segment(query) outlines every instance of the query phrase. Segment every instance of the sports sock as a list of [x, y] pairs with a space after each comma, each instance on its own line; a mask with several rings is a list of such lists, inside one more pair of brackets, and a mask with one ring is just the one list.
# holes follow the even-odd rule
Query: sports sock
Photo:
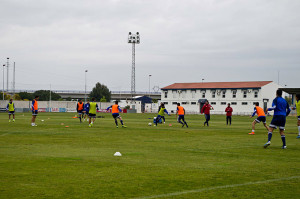
[[271, 141], [272, 136], [272, 132], [268, 132], [268, 141]]
[[123, 120], [120, 120], [120, 121], [123, 126]]
[[286, 145], [285, 135], [282, 135], [281, 137], [283, 144], [283, 146], [287, 146]]
[[118, 125], [118, 123], [116, 119], [115, 118], [115, 123], [117, 127]]
[[185, 122], [184, 122], [186, 126], [187, 128], [188, 126], [189, 125]]
[[252, 129], [253, 134], [254, 132], [256, 131]]
[[300, 136], [300, 126], [298, 126], [298, 133], [299, 131], [298, 135]]

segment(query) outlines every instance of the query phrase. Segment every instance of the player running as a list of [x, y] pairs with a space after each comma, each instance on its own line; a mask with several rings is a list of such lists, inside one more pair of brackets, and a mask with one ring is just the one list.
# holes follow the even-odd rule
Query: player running
[[6, 111], [8, 112], [9, 118], [9, 122], [11, 122], [11, 115], [13, 115], [13, 122], [15, 122], [15, 107], [13, 101], [13, 99], [10, 99], [9, 103], [7, 104]]
[[84, 106], [84, 111], [83, 109], [84, 115], [84, 122], [88, 116], [89, 118], [89, 109], [90, 103], [88, 98], [87, 101], [87, 102]]
[[210, 112], [211, 108], [213, 111], [214, 109], [209, 103], [207, 99], [204, 105], [201, 110], [201, 114], [203, 114], [204, 112], [206, 121], [204, 123], [204, 127], [205, 125], [206, 123], [208, 127], [209, 125], [209, 123], [208, 123], [210, 119]]
[[295, 102], [296, 106], [292, 108], [294, 109], [293, 110], [297, 109], [297, 113], [298, 121], [297, 123], [298, 127], [298, 134], [297, 138], [300, 138], [300, 94], [296, 94], [296, 104]]
[[170, 115], [166, 109], [163, 103], [162, 102], [159, 110], [158, 115], [155, 120], [155, 126], [157, 126], [159, 120], [163, 118], [164, 118], [164, 113], [167, 113], [170, 117]]
[[289, 114], [291, 110], [289, 107], [289, 105], [285, 99], [283, 98], [282, 97], [282, 90], [277, 90], [276, 93], [276, 97], [273, 101], [272, 106], [272, 108], [268, 108], [267, 111], [273, 111], [274, 109], [274, 113], [273, 118], [269, 126], [268, 138], [268, 142], [264, 145], [264, 148], [267, 148], [271, 143], [271, 141], [273, 130], [279, 127], [281, 137], [282, 141], [283, 144], [282, 149], [286, 149], [286, 141], [284, 132], [285, 128], [286, 118]]
[[[188, 125], [184, 118], [185, 113], [185, 109], [181, 106], [180, 107], [180, 103], [177, 103], [177, 107], [176, 116], [178, 115], [178, 120], [177, 118], [178, 123], [181, 123], [183, 128], [184, 126], [185, 124], [188, 129]], [[182, 120], [183, 122], [180, 121]]]
[[228, 103], [228, 107], [225, 109], [226, 115], [226, 120], [227, 126], [229, 122], [231, 126], [232, 116], [232, 114], [233, 110], [231, 106], [230, 107], [230, 103]]
[[76, 108], [78, 115], [78, 117], [80, 121], [81, 124], [82, 121], [81, 120], [83, 116], [82, 113], [83, 115], [84, 104], [81, 99], [80, 99], [78, 103], [77, 104], [77, 108]]
[[92, 127], [95, 121], [96, 117], [96, 111], [99, 110], [97, 103], [95, 102], [96, 100], [93, 96], [92, 100], [93, 101], [89, 103], [89, 102], [88, 100], [89, 106], [88, 105], [89, 109], [86, 109], [89, 115], [89, 127]]
[[39, 96], [35, 96], [35, 99], [33, 99], [31, 107], [32, 113], [32, 117], [31, 126], [37, 126], [35, 123], [36, 118], [38, 114], [38, 102]]
[[266, 124], [266, 118], [264, 110], [260, 107], [259, 108], [259, 103], [257, 102], [256, 101], [253, 114], [249, 117], [252, 118], [256, 113], [258, 116], [252, 123], [252, 132], [247, 134], [252, 135], [256, 134], [255, 133], [255, 125], [258, 123], [263, 122], [263, 124], [269, 133], [269, 129]]
[[115, 121], [116, 126], [118, 129], [118, 123], [117, 119], [119, 119], [121, 123], [123, 128], [124, 128], [128, 127], [124, 125], [123, 122], [122, 118], [119, 114], [121, 111], [122, 113], [122, 111], [118, 104], [118, 101], [115, 101], [115, 104], [111, 106], [109, 106], [106, 110], [108, 111], [111, 107], [112, 111], [112, 115]]
[[[161, 105], [159, 107], [158, 112], [159, 112], [163, 104], [164, 105], [163, 101], [162, 103], [161, 101]], [[163, 114], [161, 117], [161, 118], [164, 122], [165, 124], [165, 118]]]

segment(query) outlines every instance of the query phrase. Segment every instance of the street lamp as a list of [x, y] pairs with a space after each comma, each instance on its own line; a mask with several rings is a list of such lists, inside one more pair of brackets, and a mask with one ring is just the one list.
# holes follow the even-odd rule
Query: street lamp
[[202, 84], [204, 80], [205, 79], [202, 79]]
[[87, 84], [86, 75], [88, 71], [89, 70], [85, 70], [85, 92], [84, 97], [85, 95], [85, 101], [84, 101], [86, 104], [86, 86]]
[[150, 77], [153, 75], [149, 75], [149, 98], [150, 96]]
[[4, 79], [5, 75], [4, 77], [5, 69], [5, 64], [3, 64], [3, 91], [2, 89], [3, 97], [3, 102], [4, 100]]
[[6, 63], [7, 69], [7, 93], [9, 89], [9, 58], [7, 58], [7, 65]]

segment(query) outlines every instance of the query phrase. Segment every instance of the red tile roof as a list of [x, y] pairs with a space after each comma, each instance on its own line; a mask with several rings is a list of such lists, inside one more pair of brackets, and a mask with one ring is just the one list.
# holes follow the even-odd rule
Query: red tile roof
[[252, 82], [214, 82], [194, 83], [175, 83], [171, 85], [161, 88], [162, 90], [173, 89], [219, 89], [232, 88], [230, 89], [236, 88], [234, 89], [241, 88], [260, 88], [272, 82], [273, 81], [254, 81]]

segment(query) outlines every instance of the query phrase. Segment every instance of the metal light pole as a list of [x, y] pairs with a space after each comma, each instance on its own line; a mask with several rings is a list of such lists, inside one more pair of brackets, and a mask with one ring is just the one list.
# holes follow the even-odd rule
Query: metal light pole
[[136, 34], [131, 34], [133, 33], [129, 32], [128, 39], [128, 43], [131, 43], [132, 45], [132, 65], [131, 82], [131, 91], [132, 99], [135, 94], [135, 44], [139, 44], [140, 42], [140, 36], [139, 32], [136, 32]]
[[7, 66], [6, 64], [7, 68], [7, 93], [9, 89], [9, 58], [7, 58]]
[[153, 75], [149, 75], [149, 98], [150, 96], [150, 77]]
[[86, 86], [87, 84], [86, 75], [88, 71], [89, 70], [85, 70], [85, 96], [84, 94], [85, 98], [84, 102], [86, 103]]
[[13, 72], [13, 97], [15, 94], [15, 63], [14, 61]]
[[5, 80], [4, 82], [5, 74], [4, 76], [5, 72], [5, 64], [3, 64], [3, 91], [2, 89], [3, 97], [3, 102], [4, 100], [4, 93], [5, 85], [4, 87]]
[[50, 95], [49, 100], [49, 112], [51, 112], [51, 85], [50, 83], [50, 88], [49, 97]]
[[205, 79], [202, 79], [202, 84], [204, 80]]

